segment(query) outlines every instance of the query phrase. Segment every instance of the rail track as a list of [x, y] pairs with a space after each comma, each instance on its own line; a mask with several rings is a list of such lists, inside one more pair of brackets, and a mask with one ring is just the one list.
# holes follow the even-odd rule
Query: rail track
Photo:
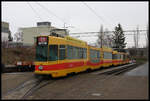
[[3, 95], [3, 99], [22, 99], [26, 98], [31, 95], [32, 95], [32, 93], [41, 88], [51, 83], [53, 83], [54, 80], [53, 79], [49, 79], [49, 81], [47, 78], [43, 77], [38, 77], [40, 78], [32, 79], [31, 78], [23, 82], [16, 87], [17, 88], [10, 89], [7, 93]]
[[131, 64], [130, 64], [126, 66], [126, 64], [123, 68], [121, 65], [122, 68], [111, 70], [106, 71], [98, 73], [95, 74], [102, 76], [103, 76], [103, 77], [100, 82], [103, 82], [114, 77], [114, 76], [119, 75], [125, 73], [125, 72], [133, 69], [137, 67], [137, 64], [135, 63]]
[[117, 75], [121, 74], [125, 72], [135, 68], [136, 67], [138, 66], [134, 63], [134, 64], [125, 65], [120, 67], [121, 68], [116, 68], [113, 70], [104, 71], [104, 72], [97, 74], [100, 75], [115, 75], [113, 74]]
[[31, 95], [36, 91], [43, 87], [44, 87], [49, 84], [54, 83], [54, 81], [52, 80], [50, 81], [42, 81], [38, 83], [37, 83], [26, 92], [22, 97], [22, 99], [24, 99]]

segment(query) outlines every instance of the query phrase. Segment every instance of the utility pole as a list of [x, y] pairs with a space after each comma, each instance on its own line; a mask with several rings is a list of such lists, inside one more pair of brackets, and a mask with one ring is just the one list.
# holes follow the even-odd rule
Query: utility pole
[[64, 23], [64, 30], [66, 28], [65, 24], [67, 23]]
[[147, 43], [146, 41], [147, 45], [146, 45], [148, 49], [149, 45], [149, 25], [147, 25]]
[[100, 33], [101, 45], [101, 49], [103, 45], [103, 26], [101, 24]]
[[64, 23], [64, 29], [66, 36], [67, 34], [67, 30], [66, 27], [67, 29], [66, 25], [65, 27], [66, 23]]
[[138, 49], [138, 45], [139, 37], [139, 27], [137, 25], [137, 47]]

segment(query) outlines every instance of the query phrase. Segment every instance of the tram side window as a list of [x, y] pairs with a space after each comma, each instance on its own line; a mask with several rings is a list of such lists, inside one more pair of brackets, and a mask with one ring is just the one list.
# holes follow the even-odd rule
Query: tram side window
[[117, 54], [113, 54], [113, 59], [117, 59]]
[[86, 59], [87, 57], [87, 49], [85, 47], [83, 50], [83, 58]]
[[96, 51], [97, 53], [97, 62], [101, 61], [100, 60], [100, 51]]
[[82, 59], [82, 48], [79, 48], [79, 57], [77, 58]]
[[81, 48], [81, 59], [85, 58], [84, 57], [84, 50], [85, 49]]
[[118, 54], [118, 58], [116, 59], [120, 59], [120, 54]]
[[67, 46], [67, 59], [73, 59], [73, 47], [71, 46]]
[[79, 59], [79, 53], [80, 55], [79, 51], [80, 53], [80, 48], [78, 47], [76, 47], [76, 54], [75, 52], [76, 59]]
[[90, 53], [90, 61], [94, 63], [98, 63], [100, 60], [100, 52], [96, 50], [92, 50], [91, 48]]
[[48, 60], [50, 61], [54, 61], [58, 60], [58, 45], [50, 45], [49, 48], [49, 56]]
[[125, 55], [125, 61], [127, 59], [127, 55]]
[[65, 50], [65, 48], [66, 50], [65, 45], [60, 45], [59, 48], [59, 60], [64, 60], [66, 57], [65, 52], [66, 54]]
[[77, 59], [79, 59], [80, 55], [80, 49], [81, 48], [77, 47]]
[[108, 52], [104, 52], [104, 59], [112, 59], [112, 53]]
[[110, 52], [109, 51], [110, 57], [108, 58], [112, 59], [112, 53]]
[[121, 58], [121, 53], [120, 55], [120, 60]]
[[121, 56], [121, 60], [125, 59], [124, 58], [122, 53]]
[[82, 59], [87, 57], [87, 49], [85, 48], [86, 49], [83, 48], [71, 46], [68, 45], [67, 48], [67, 59]]
[[108, 59], [108, 53], [106, 52], [104, 52], [104, 59]]
[[78, 47], [75, 47], [75, 51], [74, 54], [75, 58], [73, 59], [78, 59]]
[[101, 52], [97, 51], [97, 58], [100, 58], [100, 53]]

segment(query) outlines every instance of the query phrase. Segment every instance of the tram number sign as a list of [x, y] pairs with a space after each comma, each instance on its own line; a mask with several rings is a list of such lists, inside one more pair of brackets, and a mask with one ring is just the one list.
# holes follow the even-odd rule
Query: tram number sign
[[37, 45], [48, 45], [48, 37], [37, 37]]

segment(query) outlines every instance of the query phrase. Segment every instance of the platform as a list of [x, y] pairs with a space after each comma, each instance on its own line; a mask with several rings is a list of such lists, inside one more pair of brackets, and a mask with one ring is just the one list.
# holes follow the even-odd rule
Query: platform
[[147, 61], [145, 64], [141, 65], [134, 69], [126, 73], [125, 74], [125, 75], [132, 76], [148, 76], [148, 67], [149, 63]]

